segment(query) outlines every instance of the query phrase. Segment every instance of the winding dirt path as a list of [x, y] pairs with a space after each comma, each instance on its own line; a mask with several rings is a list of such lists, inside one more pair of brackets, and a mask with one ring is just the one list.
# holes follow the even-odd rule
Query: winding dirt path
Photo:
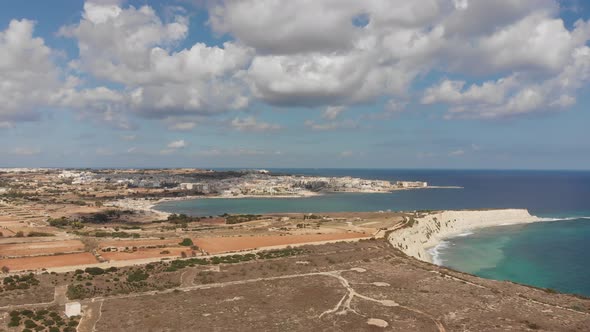
[[96, 332], [96, 325], [100, 319], [102, 315], [102, 308], [104, 301], [100, 301], [92, 301], [88, 302], [83, 305], [82, 310], [83, 314], [77, 329], [78, 332]]

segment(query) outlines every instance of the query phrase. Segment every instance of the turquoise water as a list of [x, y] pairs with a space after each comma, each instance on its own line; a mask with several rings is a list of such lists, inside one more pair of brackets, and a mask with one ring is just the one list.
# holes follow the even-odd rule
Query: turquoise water
[[549, 288], [568, 293], [573, 293], [590, 296], [590, 261], [587, 256], [590, 251], [590, 220], [585, 218], [571, 220], [550, 222], [521, 226], [505, 226], [485, 229], [477, 231], [472, 235], [450, 239], [441, 245], [443, 249], [439, 251], [438, 259], [446, 266], [483, 277], [498, 280], [508, 280], [544, 288]]
[[305, 170], [277, 170], [287, 173], [328, 176], [347, 176], [394, 181], [401, 180], [415, 180], [428, 181], [431, 185], [446, 186], [460, 186], [464, 189], [441, 189], [402, 191], [384, 194], [332, 194], [309, 198], [287, 199], [203, 199], [168, 202], [157, 207], [164, 211], [201, 216], [237, 213], [259, 214], [278, 212], [319, 212], [392, 210], [397, 211], [493, 208], [525, 208], [535, 215], [548, 218], [579, 218], [566, 221], [540, 223], [529, 225], [499, 227], [478, 231], [474, 234], [449, 240], [437, 249], [444, 265], [487, 278], [506, 280], [590, 296], [590, 265], [586, 257], [590, 251], [590, 220], [581, 217], [590, 215], [590, 172], [562, 171], [476, 171], [454, 170], [347, 170], [309, 169]]

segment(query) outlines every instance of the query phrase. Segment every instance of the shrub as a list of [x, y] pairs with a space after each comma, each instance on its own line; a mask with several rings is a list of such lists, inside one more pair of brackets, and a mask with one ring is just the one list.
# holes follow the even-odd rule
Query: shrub
[[30, 328], [35, 328], [37, 325], [33, 320], [29, 319], [24, 322], [25, 327]]
[[45, 232], [32, 231], [26, 236], [29, 237], [46, 237], [55, 236], [54, 234]]
[[12, 317], [8, 325], [10, 327], [16, 327], [20, 325], [20, 318], [18, 317]]
[[[77, 299], [81, 299], [85, 297], [86, 297], [86, 291], [82, 285], [69, 285], [67, 289], [67, 297], [72, 300]], [[61, 325], [58, 320], [57, 325]]]
[[189, 238], [184, 238], [179, 244], [179, 245], [186, 246], [193, 246], [193, 241]]
[[129, 272], [127, 277], [127, 281], [130, 282], [137, 282], [146, 280], [149, 276], [149, 274], [148, 273], [141, 270], [134, 270], [136, 271]]
[[105, 273], [105, 270], [101, 269], [103, 268], [95, 267], [89, 267], [84, 270], [85, 272], [90, 274], [93, 275], [101, 275]]
[[34, 315], [33, 311], [27, 309], [25, 310], [24, 310], [20, 313], [23, 315], [30, 318], [31, 317], [35, 316]]

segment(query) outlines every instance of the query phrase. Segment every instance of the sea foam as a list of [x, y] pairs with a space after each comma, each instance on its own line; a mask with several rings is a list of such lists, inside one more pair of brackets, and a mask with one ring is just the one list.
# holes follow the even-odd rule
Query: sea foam
[[539, 221], [547, 222], [558, 221], [565, 221], [581, 219], [590, 220], [590, 217], [586, 216], [581, 216], [577, 217], [569, 217], [551, 218], [539, 218]]
[[434, 247], [430, 248], [428, 252], [432, 258], [432, 262], [436, 265], [442, 266], [444, 262], [442, 258], [440, 257], [443, 250], [449, 247], [451, 243], [448, 241], [442, 241]]

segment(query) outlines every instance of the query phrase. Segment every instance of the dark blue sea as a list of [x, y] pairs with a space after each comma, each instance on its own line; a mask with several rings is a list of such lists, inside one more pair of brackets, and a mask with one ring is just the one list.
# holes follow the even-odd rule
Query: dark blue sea
[[157, 207], [164, 211], [197, 215], [218, 215], [226, 213], [318, 212], [390, 210], [394, 211], [491, 208], [526, 208], [534, 215], [557, 221], [527, 225], [497, 227], [478, 231], [471, 235], [450, 239], [437, 249], [437, 258], [443, 265], [484, 277], [500, 280], [508, 280], [556, 290], [590, 296], [590, 265], [586, 256], [590, 251], [590, 220], [584, 217], [590, 216], [590, 171], [422, 170], [340, 169], [271, 169], [276, 173], [328, 176], [347, 176], [394, 181], [403, 180], [426, 181], [433, 186], [459, 186], [463, 189], [436, 189], [401, 191], [385, 194], [333, 194], [309, 198], [279, 199], [207, 199], [167, 202]]

